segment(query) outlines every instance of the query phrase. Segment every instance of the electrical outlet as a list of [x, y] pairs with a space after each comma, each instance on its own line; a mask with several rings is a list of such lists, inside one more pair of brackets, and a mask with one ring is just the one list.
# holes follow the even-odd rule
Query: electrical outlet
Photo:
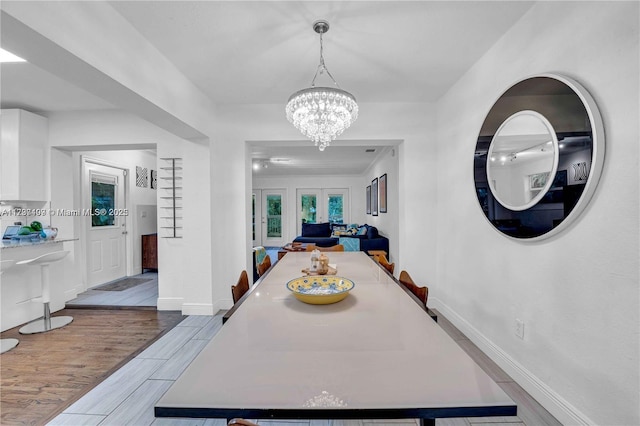
[[515, 322], [515, 332], [516, 336], [520, 338], [520, 339], [524, 339], [524, 323], [522, 320], [518, 319], [516, 319]]

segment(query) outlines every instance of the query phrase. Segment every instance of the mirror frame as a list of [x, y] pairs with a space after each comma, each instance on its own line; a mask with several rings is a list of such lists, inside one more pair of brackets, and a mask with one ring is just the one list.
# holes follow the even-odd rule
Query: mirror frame
[[[486, 219], [496, 231], [512, 239], [519, 241], [538, 241], [556, 235], [573, 223], [588, 204], [594, 194], [602, 172], [605, 155], [605, 139], [603, 122], [599, 111], [593, 98], [583, 86], [571, 78], [555, 74], [537, 74], [517, 81], [501, 94], [495, 101], [486, 115], [478, 134], [474, 162], [474, 184], [477, 199], [482, 212]], [[507, 227], [500, 228], [497, 223], [492, 220], [490, 210], [485, 204], [494, 197], [487, 175], [487, 155], [491, 148], [487, 144], [488, 136], [484, 136], [482, 132], [492, 117], [492, 113], [497, 114], [496, 106], [507, 93], [516, 86], [537, 78], [549, 78], [561, 83], [571, 90], [580, 100], [588, 118], [591, 129], [591, 160], [586, 183], [575, 204], [568, 214], [563, 214], [563, 218], [559, 220], [546, 230], [534, 232], [530, 235], [520, 235]], [[524, 210], [513, 210], [503, 206], [499, 201], [495, 201], [512, 216], [519, 217], [520, 213], [541, 216], [543, 210], [536, 209], [538, 202]], [[518, 109], [506, 114], [505, 120], [517, 112], [523, 110], [529, 110], [537, 112], [544, 116], [533, 103], [525, 104]], [[561, 133], [553, 125], [553, 119], [546, 117], [552, 124], [556, 134]], [[489, 135], [491, 141], [499, 129], [493, 127], [493, 135]], [[556, 170], [551, 182], [558, 178], [560, 170]], [[484, 174], [484, 181], [478, 178], [478, 173]], [[558, 157], [562, 157], [562, 152], [558, 150]], [[486, 193], [482, 193], [481, 188], [486, 188]], [[503, 122], [496, 127], [502, 127]], [[555, 137], [559, 142], [561, 138]]]

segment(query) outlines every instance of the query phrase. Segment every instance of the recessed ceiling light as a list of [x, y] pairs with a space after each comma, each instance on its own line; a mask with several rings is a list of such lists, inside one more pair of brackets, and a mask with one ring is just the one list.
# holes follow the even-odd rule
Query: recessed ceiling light
[[0, 49], [0, 63], [17, 62], [26, 62], [26, 60], [17, 56], [16, 55], [5, 50], [1, 48]]

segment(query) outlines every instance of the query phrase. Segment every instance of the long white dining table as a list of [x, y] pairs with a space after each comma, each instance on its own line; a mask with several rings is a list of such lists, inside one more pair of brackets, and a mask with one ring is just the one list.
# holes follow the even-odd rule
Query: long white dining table
[[216, 335], [155, 405], [155, 417], [170, 417], [272, 419], [386, 419], [419, 418], [423, 424], [435, 425], [435, 418], [495, 416], [516, 416], [517, 406], [494, 381], [482, 370], [400, 285], [396, 280], [363, 252], [341, 252], [327, 253], [337, 269], [337, 275], [353, 280], [356, 286], [344, 300], [331, 305], [310, 305], [299, 301], [286, 287], [287, 281], [303, 275], [301, 270], [309, 266], [309, 254], [292, 252], [283, 257], [253, 287]]

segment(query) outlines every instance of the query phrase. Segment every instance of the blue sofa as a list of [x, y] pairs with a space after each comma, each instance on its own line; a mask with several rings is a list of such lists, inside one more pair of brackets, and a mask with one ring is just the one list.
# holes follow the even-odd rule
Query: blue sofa
[[302, 226], [302, 235], [297, 237], [292, 241], [301, 243], [314, 244], [320, 247], [330, 247], [339, 244], [342, 238], [343, 243], [348, 242], [348, 239], [354, 238], [359, 240], [359, 251], [379, 250], [383, 250], [389, 253], [389, 239], [379, 234], [377, 228], [366, 224], [361, 226], [360, 229], [366, 228], [366, 232], [361, 235], [354, 234], [336, 235], [338, 227], [345, 227], [348, 225], [342, 224], [332, 224], [328, 223], [310, 224], [304, 223]]

